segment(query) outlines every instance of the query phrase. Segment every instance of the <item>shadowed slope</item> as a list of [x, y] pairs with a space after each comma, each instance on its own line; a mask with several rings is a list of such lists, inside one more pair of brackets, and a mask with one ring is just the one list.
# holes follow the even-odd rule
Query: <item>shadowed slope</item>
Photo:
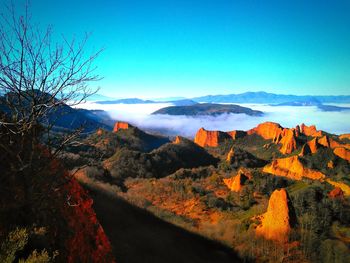
[[112, 244], [117, 262], [139, 263], [140, 262], [160, 263], [167, 262], [167, 263], [192, 262], [204, 263], [208, 262], [242, 262], [239, 258], [231, 249], [213, 241], [208, 240], [202, 237], [186, 231], [169, 223], [163, 221], [148, 212], [133, 206], [123, 200], [106, 195], [97, 191], [94, 191], [90, 193], [94, 201], [94, 208], [99, 219], [104, 229]]

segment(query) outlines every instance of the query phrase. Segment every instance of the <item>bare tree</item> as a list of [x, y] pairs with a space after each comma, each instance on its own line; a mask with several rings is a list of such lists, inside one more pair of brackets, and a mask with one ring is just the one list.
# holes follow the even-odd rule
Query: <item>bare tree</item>
[[80, 41], [73, 40], [69, 41], [63, 36], [60, 43], [53, 42], [53, 32], [50, 26], [43, 30], [32, 24], [28, 4], [25, 5], [24, 14], [20, 16], [16, 15], [13, 3], [6, 7], [6, 14], [1, 14], [0, 21], [0, 157], [0, 194], [11, 198], [11, 191], [14, 185], [23, 184], [25, 206], [31, 208], [34, 198], [41, 199], [62, 185], [64, 181], [53, 176], [49, 181], [46, 177], [47, 171], [53, 167], [53, 163], [59, 152], [76, 138], [82, 130], [82, 127], [63, 133], [51, 132], [55, 122], [68, 106], [76, 106], [97, 91], [89, 88], [88, 84], [101, 79], [95, 72], [94, 62], [101, 50], [88, 55], [85, 51], [88, 38], [88, 34]]
[[[51, 130], [54, 121], [44, 123], [47, 116], [64, 105], [75, 106], [97, 91], [87, 87], [89, 83], [101, 79], [95, 72], [94, 61], [102, 50], [86, 55], [84, 51], [89, 35], [86, 34], [82, 41], [78, 42], [74, 39], [68, 42], [63, 36], [61, 43], [53, 43], [52, 38], [52, 28], [48, 27], [43, 31], [32, 25], [28, 8], [28, 3], [25, 7], [24, 15], [17, 17], [13, 3], [6, 8], [6, 14], [1, 14], [0, 29], [0, 82], [1, 108], [4, 113], [0, 119], [1, 131], [2, 135], [7, 134], [19, 134], [34, 133], [40, 122], [45, 124], [41, 129]], [[78, 134], [76, 131], [63, 138], [58, 149], [69, 142]], [[5, 150], [2, 144], [0, 146]]]

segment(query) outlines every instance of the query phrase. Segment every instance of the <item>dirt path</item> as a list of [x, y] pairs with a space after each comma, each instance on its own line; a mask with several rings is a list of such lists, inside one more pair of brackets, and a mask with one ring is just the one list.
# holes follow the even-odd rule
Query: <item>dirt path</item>
[[112, 197], [97, 191], [90, 191], [90, 195], [94, 200], [94, 206], [97, 216], [112, 244], [117, 263], [180, 263], [185, 262], [196, 263], [194, 262], [202, 263], [241, 262], [231, 249], [220, 244], [191, 233], [161, 220], [148, 212], [133, 206], [121, 199]]

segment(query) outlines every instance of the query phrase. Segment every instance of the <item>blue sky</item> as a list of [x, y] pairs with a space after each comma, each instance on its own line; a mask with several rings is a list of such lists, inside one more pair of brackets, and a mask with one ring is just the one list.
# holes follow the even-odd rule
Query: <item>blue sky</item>
[[[73, 35], [82, 36], [84, 32], [93, 32], [88, 49], [104, 47], [106, 51], [97, 59], [98, 72], [105, 78], [97, 84], [102, 87], [100, 93], [116, 97], [136, 97], [197, 96], [211, 94], [241, 93], [247, 91], [263, 91], [286, 94], [315, 94], [319, 95], [350, 94], [350, 1], [300, 0], [261, 1], [189, 0], [151, 0], [147, 1], [119, 0], [112, 1], [70, 0], [51, 1], [31, 0], [33, 20], [42, 26], [52, 24], [56, 33], [62, 33], [69, 38]], [[8, 0], [0, 0], [2, 4]]]

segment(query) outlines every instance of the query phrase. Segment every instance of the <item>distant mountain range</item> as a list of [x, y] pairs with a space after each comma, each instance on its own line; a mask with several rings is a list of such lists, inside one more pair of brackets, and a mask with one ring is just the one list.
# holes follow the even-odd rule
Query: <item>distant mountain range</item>
[[197, 104], [188, 106], [172, 106], [163, 108], [152, 113], [153, 114], [183, 115], [191, 116], [206, 115], [214, 116], [226, 113], [230, 113], [235, 114], [243, 113], [252, 116], [262, 116], [263, 112], [250, 109], [251, 108], [243, 107], [238, 105], [226, 104], [220, 104], [205, 103], [201, 104]]
[[189, 99], [185, 99], [170, 101], [160, 101], [146, 100], [135, 98], [129, 98], [125, 99], [119, 99], [115, 100], [99, 101], [95, 103], [100, 104], [145, 104], [164, 103], [171, 103], [176, 106], [188, 106], [197, 104], [198, 103], [194, 101]]
[[327, 105], [323, 104], [317, 100], [315, 99], [311, 99], [308, 101], [295, 101], [287, 102], [276, 104], [269, 104], [272, 106], [292, 106], [297, 107], [304, 106], [315, 106], [322, 111], [331, 111], [336, 112], [350, 110], [350, 107], [344, 107], [332, 105]]
[[303, 96], [295, 95], [288, 95], [278, 94], [263, 92], [248, 92], [239, 94], [217, 95], [211, 95], [193, 98], [191, 99], [197, 102], [216, 103], [265, 103], [274, 104], [294, 102], [306, 102], [304, 103], [313, 102], [316, 100], [320, 103], [350, 103], [350, 95], [338, 96], [315, 96], [307, 95]]
[[269, 93], [260, 91], [262, 92], [247, 92], [238, 94], [216, 95], [210, 95], [186, 99], [182, 97], [165, 98], [163, 99], [145, 100], [137, 98], [115, 99], [101, 99], [106, 96], [96, 94], [88, 100], [95, 99], [100, 104], [134, 104], [157, 103], [162, 103], [167, 102], [176, 105], [182, 104], [191, 105], [195, 104], [195, 102], [200, 103], [254, 103], [275, 104], [290, 103], [301, 104], [299, 105], [289, 105], [292, 106], [301, 106], [302, 103], [305, 106], [312, 106], [308, 104], [337, 103], [350, 103], [350, 95], [328, 96], [298, 95], [289, 95]]

